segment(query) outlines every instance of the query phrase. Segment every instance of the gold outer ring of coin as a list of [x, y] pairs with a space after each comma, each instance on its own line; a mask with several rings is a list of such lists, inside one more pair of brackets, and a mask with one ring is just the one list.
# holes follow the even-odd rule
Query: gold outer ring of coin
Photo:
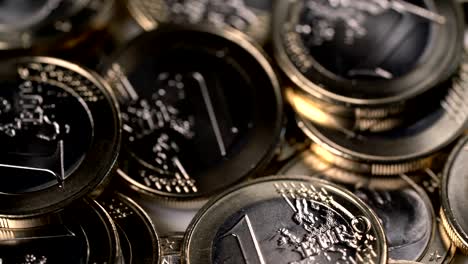
[[[340, 168], [324, 160], [315, 153], [309, 150], [305, 150], [290, 161], [277, 173], [280, 174], [286, 174], [286, 171], [300, 159], [312, 170], [322, 174], [331, 180], [338, 183], [348, 184], [363, 185], [373, 189], [398, 190], [409, 186], [408, 182], [397, 175], [395, 175], [388, 177], [379, 177], [357, 173]], [[421, 181], [421, 175], [416, 174], [408, 176], [412, 181], [417, 183]]]
[[[461, 138], [457, 145], [453, 149], [447, 161], [443, 174], [440, 196], [442, 207], [441, 205], [440, 214], [441, 221], [445, 229], [447, 234], [452, 241], [455, 245], [464, 255], [468, 255], [468, 244], [467, 237], [462, 235], [464, 231], [457, 221], [456, 217], [452, 211], [450, 203], [451, 204], [448, 193], [449, 178], [451, 173], [452, 168], [454, 167], [454, 163], [465, 162], [464, 158], [462, 161], [458, 160], [457, 159], [461, 152], [465, 150], [468, 143], [468, 135]], [[459, 183], [463, 185], [463, 183]]]
[[[412, 161], [395, 163], [391, 164], [370, 162], [354, 160], [350, 157], [346, 157], [341, 155], [335, 151], [321, 146], [313, 142], [310, 149], [325, 161], [338, 167], [355, 173], [382, 176], [391, 176], [413, 172], [426, 168], [431, 167], [435, 156], [431, 156]], [[301, 126], [301, 122], [299, 122], [299, 126]]]
[[6, 218], [0, 217], [0, 229], [22, 229], [39, 227], [44, 226], [51, 224], [58, 224], [62, 223], [62, 218], [60, 213], [51, 213], [49, 214], [43, 215], [35, 217], [21, 218]]
[[[349, 191], [337, 185], [325, 180], [317, 179], [305, 176], [291, 176], [277, 175], [257, 179], [253, 181], [237, 185], [227, 190], [211, 200], [200, 210], [191, 223], [186, 232], [182, 249], [182, 263], [186, 264], [193, 263], [212, 263], [210, 252], [213, 245], [211, 240], [215, 237], [217, 229], [226, 221], [229, 216], [239, 211], [256, 202], [260, 202], [271, 199], [271, 195], [275, 197], [283, 198], [290, 194], [295, 195], [294, 190], [284, 190], [291, 187], [304, 194], [311, 195], [322, 201], [329, 201], [346, 211], [354, 211], [358, 210], [364, 217], [368, 217], [369, 224], [375, 233], [379, 254], [375, 251], [367, 256], [379, 257], [377, 262], [370, 262], [365, 258], [357, 263], [377, 263], [382, 264], [387, 263], [388, 256], [387, 252], [388, 248], [383, 228], [377, 217], [362, 201]], [[353, 209], [343, 207], [340, 202], [345, 201]], [[264, 191], [255, 193], [254, 186]], [[316, 194], [320, 190], [321, 194]]]
[[[389, 190], [397, 190], [405, 188], [412, 188], [423, 197], [430, 209], [433, 226], [431, 239], [427, 246], [424, 254], [420, 257], [419, 262], [414, 262], [402, 260], [397, 260], [389, 259], [389, 263], [428, 263], [432, 262], [437, 263], [449, 263], [453, 258], [455, 254], [456, 248], [449, 238], [443, 226], [440, 221], [436, 216], [431, 202], [424, 189], [417, 184], [422, 175], [402, 175], [390, 178], [367, 177], [364, 175], [354, 173], [343, 170], [325, 162], [309, 150], [306, 150], [299, 154], [293, 159], [288, 162], [278, 173], [288, 175], [288, 171], [299, 163], [301, 163], [309, 168], [313, 174], [321, 174], [336, 183], [351, 184], [358, 186], [365, 186], [370, 189]], [[301, 167], [298, 171], [291, 171], [291, 174], [304, 174]]]
[[451, 225], [443, 209], [441, 207], [440, 212], [440, 214], [441, 222], [447, 235], [457, 248], [459, 248], [461, 252], [465, 255], [468, 255], [468, 246], [464, 243], [462, 238], [455, 230]]
[[285, 97], [296, 112], [317, 124], [347, 132], [348, 131], [360, 131], [381, 132], [390, 130], [402, 124], [403, 119], [397, 115], [402, 113], [404, 109], [403, 105], [388, 106], [390, 108], [352, 108], [335, 105], [314, 99], [300, 91], [287, 86], [285, 90]]

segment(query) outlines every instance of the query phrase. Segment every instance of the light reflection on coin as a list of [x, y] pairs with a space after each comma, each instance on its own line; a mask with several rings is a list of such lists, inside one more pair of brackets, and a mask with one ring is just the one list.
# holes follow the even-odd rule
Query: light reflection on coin
[[[371, 184], [373, 177], [366, 181], [359, 181], [354, 184], [347, 183], [344, 186], [351, 191], [368, 205], [378, 216], [386, 232], [389, 258], [394, 259], [417, 261], [423, 257], [429, 245], [432, 235], [434, 212], [429, 199], [422, 189], [409, 188], [410, 184], [404, 189], [381, 190], [370, 188], [367, 183]], [[309, 175], [315, 178], [330, 179], [327, 175], [327, 170], [337, 170], [332, 166], [321, 171], [314, 169], [314, 163], [320, 162], [315, 155], [310, 151], [306, 151], [290, 162], [280, 173], [287, 175]]]
[[146, 30], [154, 29], [160, 23], [168, 22], [182, 24], [208, 25], [223, 29], [227, 27], [234, 28], [245, 33], [260, 43], [265, 43], [270, 32], [271, 16], [273, 0], [236, 0], [230, 1], [218, 0], [131, 0], [128, 3], [130, 11], [141, 26]]
[[468, 221], [466, 215], [467, 209], [467, 205], [466, 201], [468, 200], [467, 191], [468, 183], [466, 179], [467, 175], [468, 147], [468, 137], [464, 136], [459, 142], [452, 152], [445, 167], [442, 180], [441, 195], [441, 202], [442, 206], [441, 213], [441, 218], [448, 234], [456, 245], [464, 254], [468, 254]]
[[246, 261], [250, 263], [337, 263], [387, 263], [387, 250], [383, 230], [374, 214], [359, 200], [350, 193], [326, 182], [315, 179], [270, 177], [237, 187], [224, 193], [204, 208], [192, 224], [186, 237], [182, 256], [184, 263], [222, 263], [228, 260], [235, 263]]

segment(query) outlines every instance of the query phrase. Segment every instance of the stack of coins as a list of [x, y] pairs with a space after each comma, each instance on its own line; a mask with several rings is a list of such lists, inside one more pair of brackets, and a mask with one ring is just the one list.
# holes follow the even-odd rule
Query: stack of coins
[[225, 0], [0, 0], [0, 176], [4, 179], [0, 187], [0, 264], [167, 264], [244, 263], [249, 264], [376, 263], [468, 263], [467, 179], [468, 145], [468, 54], [466, 50], [464, 4], [451, 0]]

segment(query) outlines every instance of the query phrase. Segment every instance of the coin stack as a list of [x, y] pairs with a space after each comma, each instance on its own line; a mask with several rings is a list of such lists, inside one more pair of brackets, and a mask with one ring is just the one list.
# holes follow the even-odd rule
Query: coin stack
[[466, 49], [464, 3], [451, 0], [53, 0], [0, 0], [0, 176], [4, 179], [0, 187], [0, 264], [169, 264], [244, 263], [252, 264], [373, 263], [468, 263], [468, 151], [468, 53]]

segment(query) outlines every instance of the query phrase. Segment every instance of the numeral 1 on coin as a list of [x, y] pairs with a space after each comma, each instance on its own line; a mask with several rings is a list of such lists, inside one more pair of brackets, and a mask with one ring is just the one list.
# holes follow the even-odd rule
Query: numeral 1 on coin
[[231, 236], [235, 237], [238, 243], [242, 252], [246, 264], [264, 264], [266, 263], [262, 254], [252, 226], [248, 215], [244, 215], [236, 224], [235, 226], [223, 235], [223, 237]]

